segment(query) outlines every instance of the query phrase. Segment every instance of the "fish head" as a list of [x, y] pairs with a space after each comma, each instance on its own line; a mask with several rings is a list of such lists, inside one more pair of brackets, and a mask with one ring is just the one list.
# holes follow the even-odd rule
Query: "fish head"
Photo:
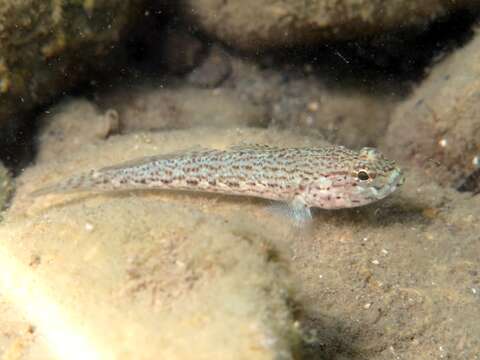
[[404, 176], [402, 170], [396, 165], [394, 161], [386, 159], [379, 151], [373, 148], [366, 147], [357, 152], [346, 152], [335, 161], [335, 167], [330, 173], [326, 171], [320, 179], [309, 186], [308, 202], [313, 206], [328, 209], [349, 208], [361, 206], [383, 199], [395, 191], [404, 181]]

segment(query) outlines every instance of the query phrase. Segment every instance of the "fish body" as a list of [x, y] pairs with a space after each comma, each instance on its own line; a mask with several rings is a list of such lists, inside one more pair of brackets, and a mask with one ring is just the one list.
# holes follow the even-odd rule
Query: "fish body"
[[353, 151], [341, 146], [297, 148], [282, 148], [263, 145], [234, 146], [226, 150], [204, 150], [142, 158], [129, 162], [84, 173], [35, 192], [36, 196], [51, 193], [78, 191], [108, 191], [138, 189], [156, 189], [198, 191], [223, 194], [251, 196], [290, 203], [299, 216], [309, 216], [311, 206], [326, 209], [348, 208], [365, 205], [381, 199], [392, 193], [403, 181], [403, 174], [393, 161], [387, 159], [374, 148], [364, 148], [359, 151]]

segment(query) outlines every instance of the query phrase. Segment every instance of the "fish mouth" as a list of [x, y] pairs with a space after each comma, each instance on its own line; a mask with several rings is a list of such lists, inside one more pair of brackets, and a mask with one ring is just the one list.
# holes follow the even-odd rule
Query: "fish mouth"
[[381, 199], [387, 196], [394, 191], [404, 183], [405, 178], [401, 169], [396, 167], [392, 172], [388, 178], [388, 181], [386, 185], [382, 187], [375, 187], [371, 188], [373, 194], [377, 199]]
[[396, 188], [402, 185], [405, 181], [405, 177], [402, 170], [399, 168], [397, 166], [390, 176], [391, 184]]

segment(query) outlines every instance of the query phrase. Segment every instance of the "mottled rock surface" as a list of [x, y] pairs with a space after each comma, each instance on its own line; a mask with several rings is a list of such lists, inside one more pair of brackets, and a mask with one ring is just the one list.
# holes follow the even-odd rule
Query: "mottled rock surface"
[[103, 66], [103, 71], [118, 62], [118, 56], [122, 51], [114, 51], [117, 62], [105, 62], [105, 57], [112, 53], [112, 49], [122, 36], [139, 16], [143, 0], [62, 1], [28, 0], [0, 0], [0, 127], [11, 121], [15, 121], [21, 112], [50, 100], [72, 86], [86, 80], [85, 76], [93, 69], [99, 70]]
[[275, 48], [284, 46], [305, 45], [327, 40], [352, 39], [371, 34], [377, 34], [400, 27], [428, 24], [432, 20], [453, 10], [470, 6], [478, 6], [478, 2], [474, 0], [453, 1], [437, 0], [426, 1], [418, 0], [390, 0], [386, 1], [356, 0], [321, 0], [309, 1], [297, 0], [293, 1], [275, 0], [260, 3], [256, 0], [238, 1], [208, 0], [188, 0], [183, 3], [183, 13], [197, 23], [199, 27], [209, 34], [236, 48], [252, 51], [260, 51], [266, 48]]
[[278, 65], [265, 67], [250, 61], [226, 55], [230, 69], [227, 78], [218, 83], [219, 75], [212, 70], [212, 66], [202, 64], [184, 78], [172, 80], [148, 81], [133, 87], [119, 88], [107, 93], [98, 93], [96, 97], [103, 112], [112, 109], [118, 112], [121, 132], [125, 133], [140, 130], [156, 130], [182, 129], [198, 126], [231, 127], [238, 126], [274, 127], [318, 134], [332, 142], [354, 148], [376, 145], [387, 127], [391, 112], [399, 98], [384, 84], [378, 84], [373, 91], [352, 86], [342, 87], [326, 73], [319, 74], [311, 71], [307, 65], [304, 69]]
[[[0, 213], [5, 208], [14, 190], [13, 181], [8, 171], [3, 165], [0, 161]], [[0, 216], [0, 221], [1, 219], [1, 214]]]
[[408, 100], [399, 105], [392, 116], [392, 120], [383, 142], [395, 158], [407, 160], [427, 170], [432, 179], [444, 184], [455, 185], [465, 177], [480, 167], [480, 32], [464, 47], [451, 54], [441, 63], [434, 67], [426, 80], [421, 83]]

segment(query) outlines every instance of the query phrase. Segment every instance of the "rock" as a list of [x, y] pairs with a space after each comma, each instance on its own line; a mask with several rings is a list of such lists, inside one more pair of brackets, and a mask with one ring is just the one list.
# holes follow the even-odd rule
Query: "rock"
[[[5, 209], [14, 191], [14, 187], [12, 179], [8, 171], [0, 161], [0, 212]], [[0, 219], [1, 221], [1, 214]]]
[[343, 0], [335, 1], [319, 0], [306, 2], [302, 0], [293, 1], [275, 0], [261, 5], [255, 0], [240, 1], [206, 0], [184, 1], [182, 8], [185, 16], [194, 20], [202, 30], [235, 48], [257, 52], [267, 48], [277, 48], [287, 46], [315, 44], [321, 41], [328, 41], [358, 38], [366, 35], [382, 33], [386, 30], [393, 30], [410, 26], [427, 24], [434, 19], [456, 9], [479, 5], [475, 0], [448, 2], [441, 0], [426, 1], [416, 0], [393, 0], [372, 2], [368, 0]]
[[[162, 80], [159, 84], [149, 81], [134, 87], [120, 87], [109, 92], [95, 94], [96, 104], [79, 99], [65, 101], [50, 110], [41, 122], [48, 127], [42, 133], [39, 142], [52, 141], [52, 151], [47, 155], [41, 146], [36, 161], [53, 160], [61, 148], [69, 148], [71, 152], [78, 150], [78, 146], [91, 140], [100, 141], [112, 132], [161, 131], [206, 126], [221, 128], [243, 126], [265, 127], [270, 126], [316, 134], [321, 138], [353, 148], [376, 145], [385, 131], [395, 100], [387, 95], [363, 91], [335, 88], [312, 73], [280, 68], [263, 68], [254, 63], [230, 57], [231, 75], [214, 89], [199, 87], [190, 83], [190, 74], [170, 82]], [[69, 129], [78, 129], [70, 132], [73, 136], [66, 142], [66, 133]], [[111, 123], [111, 118], [107, 114], [113, 114], [115, 122]], [[53, 121], [54, 117], [59, 117], [60, 121]]]
[[204, 44], [198, 39], [187, 32], [174, 29], [168, 29], [164, 35], [158, 39], [152, 33], [152, 37], [157, 40], [159, 44], [150, 44], [151, 49], [158, 49], [157, 54], [161, 57], [160, 62], [163, 63], [167, 71], [179, 75], [187, 73], [197, 66], [205, 56], [206, 48]]
[[403, 159], [423, 168], [427, 171], [430, 178], [443, 184], [457, 185], [463, 179], [480, 167], [480, 123], [478, 119], [480, 112], [480, 32], [463, 48], [458, 50], [432, 69], [428, 77], [414, 92], [407, 101], [398, 106], [394, 113], [384, 141], [385, 146], [395, 158]]
[[35, 327], [18, 311], [14, 304], [10, 303], [0, 294], [0, 316], [2, 332], [0, 334], [0, 349], [3, 359], [7, 360], [20, 359], [31, 359], [30, 354], [35, 354], [36, 358], [48, 359], [52, 359], [53, 355], [48, 350], [44, 340], [39, 340], [38, 334]]
[[225, 82], [225, 87], [234, 89], [237, 98], [245, 104], [250, 103], [265, 107], [270, 125], [296, 131], [300, 129], [306, 133], [318, 133], [332, 143], [340, 144], [353, 148], [358, 148], [364, 146], [376, 146], [380, 137], [384, 134], [389, 121], [391, 112], [397, 101], [396, 96], [391, 96], [385, 85], [377, 84], [377, 91], [368, 91], [360, 87], [354, 88], [338, 86], [338, 80], [328, 79], [334, 76], [326, 71], [320, 71], [321, 75], [315, 72], [307, 65], [303, 67], [278, 66], [263, 67], [251, 62], [235, 58], [231, 60], [232, 66], [232, 74]]
[[[253, 218], [238, 218], [238, 223], [227, 221], [220, 215], [187, 205], [163, 203], [154, 197], [149, 200], [142, 197], [135, 199], [125, 197], [104, 201], [95, 199], [33, 215], [26, 221], [11, 218], [0, 230], [3, 243], [0, 252], [2, 276], [0, 283], [1, 294], [17, 305], [48, 341], [52, 352], [59, 358], [70, 358], [80, 354], [89, 359], [147, 358], [190, 359], [193, 352], [196, 359], [230, 358], [249, 359], [267, 359], [290, 358], [299, 337], [288, 304], [289, 278], [278, 262], [268, 260], [272, 240], [265, 230], [265, 237], [252, 236], [243, 227], [243, 222], [252, 222]], [[59, 336], [75, 339], [68, 347], [55, 340]], [[52, 308], [45, 316], [45, 304]], [[15, 281], [16, 287], [9, 287], [9, 281]]]
[[110, 136], [119, 132], [120, 128], [120, 120], [117, 111], [113, 109], [109, 109], [102, 113], [94, 104], [84, 99], [75, 98], [77, 99], [67, 99], [47, 111], [47, 114], [39, 119], [41, 129], [41, 133], [36, 138], [37, 145], [36, 162], [49, 161], [54, 161], [62, 153], [79, 151], [85, 144], [92, 143], [99, 143]]
[[[139, 16], [143, 0], [79, 1], [0, 0], [0, 128], [10, 121], [15, 121], [18, 114], [50, 100], [72, 86], [85, 81], [85, 76], [93, 69], [100, 70], [106, 62], [109, 68], [115, 64], [120, 63], [121, 49], [111, 50], [122, 36]], [[116, 61], [110, 63], [104, 59], [111, 55]]]
[[354, 148], [376, 145], [385, 132], [393, 108], [398, 100], [381, 84], [377, 84], [375, 91], [338, 87], [338, 81], [325, 79], [312, 71], [307, 65], [305, 69], [278, 66], [264, 67], [256, 63], [236, 57], [214, 48], [210, 56], [190, 73], [181, 77], [163, 79], [157, 82], [149, 80], [134, 87], [120, 87], [110, 92], [96, 94], [95, 98], [103, 112], [112, 109], [118, 112], [121, 132], [125, 133], [142, 130], [159, 130], [182, 129], [199, 126], [227, 127], [236, 126], [276, 127], [309, 133], [316, 133], [321, 137], [327, 137], [328, 141]]
[[210, 51], [205, 60], [187, 76], [187, 81], [196, 86], [206, 88], [213, 88], [218, 86], [230, 75], [232, 70], [229, 57], [220, 49], [214, 46]]
[[200, 89], [185, 83], [184, 86], [170, 87], [165, 88], [148, 85], [143, 85], [133, 89], [119, 90], [99, 98], [103, 108], [115, 109], [118, 113], [120, 118], [120, 126], [123, 132], [129, 132], [143, 130], [158, 130], [181, 129], [202, 126], [222, 127], [243, 126], [265, 126], [268, 122], [268, 115], [265, 107], [261, 104], [248, 103], [239, 98], [237, 92], [229, 88], [207, 89]]

